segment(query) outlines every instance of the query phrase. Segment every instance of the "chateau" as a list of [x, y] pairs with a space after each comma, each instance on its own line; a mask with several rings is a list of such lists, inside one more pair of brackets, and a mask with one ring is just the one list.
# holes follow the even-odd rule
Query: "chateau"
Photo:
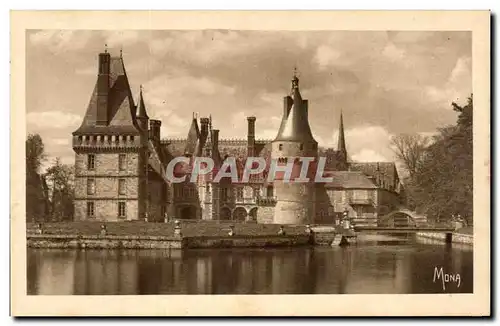
[[[247, 139], [235, 140], [219, 139], [219, 129], [215, 129], [211, 117], [194, 117], [184, 139], [162, 138], [160, 133], [161, 121], [149, 118], [141, 87], [136, 103], [129, 84], [122, 55], [116, 58], [106, 51], [99, 54], [97, 79], [82, 124], [73, 134], [72, 142], [75, 155], [75, 220], [97, 220], [101, 221], [144, 220], [155, 222], [176, 219], [230, 220], [264, 223], [294, 224], [317, 223], [333, 223], [345, 210], [357, 223], [376, 225], [379, 218], [400, 206], [401, 185], [394, 162], [377, 162], [369, 163], [353, 162], [348, 159], [343, 119], [341, 113], [337, 149], [321, 148], [313, 136], [308, 118], [309, 112], [308, 100], [301, 97], [298, 77], [293, 75], [290, 93], [283, 98], [282, 120], [276, 138], [271, 140], [257, 140], [255, 136], [257, 122], [254, 116], [247, 117]], [[224, 179], [220, 182], [213, 182], [210, 175], [198, 178], [197, 182], [171, 183], [166, 176], [166, 169], [169, 162], [177, 156], [212, 158], [218, 166], [227, 157], [235, 157], [239, 167], [244, 167], [246, 158], [257, 156], [286, 162], [288, 157], [326, 157], [325, 176], [332, 177], [332, 183], [286, 183], [279, 179], [271, 182], [258, 175], [243, 184]]]

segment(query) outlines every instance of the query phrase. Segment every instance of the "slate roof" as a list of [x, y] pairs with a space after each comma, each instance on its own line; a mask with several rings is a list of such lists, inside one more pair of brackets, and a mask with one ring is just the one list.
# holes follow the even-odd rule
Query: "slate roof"
[[399, 188], [399, 177], [397, 171], [396, 166], [394, 162], [351, 162], [349, 166], [351, 171], [358, 171], [362, 172], [367, 175], [375, 177], [375, 182], [381, 187], [390, 190], [395, 190]]
[[136, 107], [132, 95], [127, 75], [126, 74], [122, 57], [111, 57], [110, 61], [109, 88], [109, 92], [107, 102], [107, 113], [108, 123], [105, 125], [97, 125], [97, 99], [98, 83], [97, 79], [81, 126], [73, 133], [74, 135], [85, 134], [139, 134], [140, 130], [136, 120]]
[[292, 106], [287, 115], [283, 114], [282, 121], [275, 141], [315, 141], [310, 128], [308, 120], [308, 101], [302, 99], [299, 89], [299, 80], [295, 75], [292, 81], [292, 92], [291, 90]]
[[367, 176], [361, 172], [355, 171], [333, 171], [329, 172], [325, 172], [324, 177], [333, 177], [333, 181], [324, 185], [328, 188], [357, 189], [377, 189], [377, 187], [373, 181]]

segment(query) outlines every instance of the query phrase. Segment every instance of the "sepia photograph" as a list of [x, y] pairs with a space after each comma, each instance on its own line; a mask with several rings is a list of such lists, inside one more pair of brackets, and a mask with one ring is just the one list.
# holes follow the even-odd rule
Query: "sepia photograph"
[[[292, 312], [298, 315], [424, 315], [431, 313], [458, 315], [488, 314], [490, 285], [489, 138], [489, 12], [427, 12], [432, 17], [443, 14], [442, 27], [423, 12], [363, 13], [293, 12], [162, 13], [152, 16], [137, 13], [137, 22], [126, 25], [134, 13], [29, 13], [40, 23], [21, 24], [22, 13], [17, 14], [18, 69], [13, 76], [13, 96], [21, 101], [13, 120], [19, 127], [12, 163], [19, 168], [19, 184], [12, 195], [18, 214], [12, 214], [13, 279], [13, 296], [28, 303], [13, 309], [30, 314], [69, 315], [106, 314], [203, 315], [211, 309], [185, 311], [170, 305], [200, 302], [217, 306], [213, 312], [222, 315], [286, 315], [285, 302], [307, 300], [308, 307]], [[399, 308], [363, 309], [364, 302], [373, 302], [378, 295], [390, 295]], [[131, 311], [103, 306], [114, 298], [124, 301]], [[160, 297], [166, 305], [158, 311], [146, 303]], [[48, 300], [61, 303], [45, 310], [34, 303]], [[102, 306], [85, 312], [84, 299]], [[57, 29], [49, 25], [50, 17], [61, 17]], [[265, 308], [280, 298], [288, 300], [272, 308]], [[277, 24], [257, 26], [258, 19]], [[173, 19], [164, 26], [161, 14]], [[342, 301], [334, 313], [330, 305]], [[116, 21], [100, 19], [115, 15]]]

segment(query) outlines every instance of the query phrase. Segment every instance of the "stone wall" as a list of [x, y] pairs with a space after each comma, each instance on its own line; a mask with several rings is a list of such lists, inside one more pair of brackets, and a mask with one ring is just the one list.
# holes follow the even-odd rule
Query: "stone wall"
[[[95, 216], [91, 219], [87, 217], [87, 204], [88, 200], [74, 200], [75, 214], [75, 221], [95, 220], [100, 221], [111, 221], [134, 220], [138, 220], [138, 200], [136, 199], [119, 200], [109, 199], [97, 199], [92, 201], [94, 202], [94, 206]], [[118, 202], [126, 202], [126, 214], [125, 218], [118, 218]]]
[[[75, 220], [80, 221], [88, 219], [87, 212], [87, 202], [94, 202], [94, 215], [93, 219], [105, 221], [114, 221], [119, 220], [118, 213], [118, 202], [124, 202], [126, 206], [126, 215], [124, 219], [131, 220], [138, 219], [138, 202], [139, 198], [138, 187], [139, 180], [138, 175], [138, 154], [134, 152], [114, 153], [93, 153], [94, 157], [94, 169], [90, 170], [87, 165], [89, 154], [83, 153], [75, 153], [75, 198], [74, 202], [75, 212]], [[125, 163], [123, 171], [119, 169], [119, 154], [125, 155]], [[119, 194], [119, 179], [123, 179], [125, 183], [125, 193]], [[93, 190], [89, 193], [88, 184], [90, 179], [93, 179], [94, 185]]]
[[[276, 179], [273, 184], [275, 195], [277, 199], [275, 210], [274, 223], [281, 224], [311, 224], [316, 214], [314, 202], [316, 189], [312, 179], [310, 183], [296, 183], [284, 182]], [[271, 154], [272, 159], [302, 157], [317, 157], [317, 143], [312, 141], [305, 142], [285, 141], [276, 141], [271, 144], [272, 149]]]
[[71, 249], [170, 249], [191, 248], [258, 247], [304, 246], [310, 244], [311, 237], [305, 234], [304, 235], [246, 236], [205, 237], [201, 236], [189, 237], [140, 236], [115, 236], [111, 235], [101, 236], [55, 235], [27, 235], [27, 246], [30, 248], [48, 248]]
[[274, 213], [274, 206], [260, 206], [258, 207], [257, 216], [257, 223], [265, 224], [269, 224], [273, 223]]
[[162, 213], [166, 203], [164, 182], [162, 180], [150, 178], [149, 180], [148, 191], [149, 198], [148, 199], [148, 221], [163, 221], [164, 217]]
[[27, 235], [27, 246], [30, 248], [79, 249], [170, 249], [168, 248], [177, 249], [182, 248], [182, 238], [155, 236], [115, 236], [111, 235], [101, 236], [98, 235], [94, 236], [62, 235]]
[[[473, 243], [473, 235], [468, 234], [456, 233], [452, 233], [452, 243], [470, 244], [471, 246]], [[447, 234], [443, 233], [418, 232], [420, 233], [416, 233], [416, 236], [420, 238], [424, 238], [438, 240], [445, 242], [446, 240], [446, 235]]]

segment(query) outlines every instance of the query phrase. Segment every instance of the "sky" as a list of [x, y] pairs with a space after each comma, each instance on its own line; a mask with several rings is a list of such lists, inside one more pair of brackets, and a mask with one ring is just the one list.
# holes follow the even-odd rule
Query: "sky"
[[87, 30], [31, 30], [26, 33], [26, 87], [27, 133], [39, 133], [43, 139], [49, 162], [59, 156], [64, 163], [74, 164], [74, 155], [71, 145], [71, 133], [79, 127], [88, 104], [97, 77], [97, 56], [106, 46], [112, 55], [118, 56], [121, 48], [129, 81], [136, 101], [142, 84], [145, 101], [150, 118], [162, 120], [162, 138], [185, 138], [194, 111], [199, 116], [212, 116], [214, 128], [220, 129], [220, 138], [246, 139], [247, 116], [256, 116], [257, 139], [272, 139], [276, 136], [283, 112], [283, 97], [289, 93], [294, 67], [298, 70], [302, 97], [309, 100], [309, 122], [315, 138], [321, 146], [336, 148], [340, 112], [343, 112], [348, 154], [355, 161], [394, 161], [394, 155], [390, 147], [390, 137], [403, 133], [433, 134], [437, 128], [455, 123], [457, 114], [451, 109], [451, 102], [464, 103], [472, 91], [472, 41], [470, 32], [346, 31], [263, 31], [207, 30], [178, 31], [166, 30], [95, 31]]

